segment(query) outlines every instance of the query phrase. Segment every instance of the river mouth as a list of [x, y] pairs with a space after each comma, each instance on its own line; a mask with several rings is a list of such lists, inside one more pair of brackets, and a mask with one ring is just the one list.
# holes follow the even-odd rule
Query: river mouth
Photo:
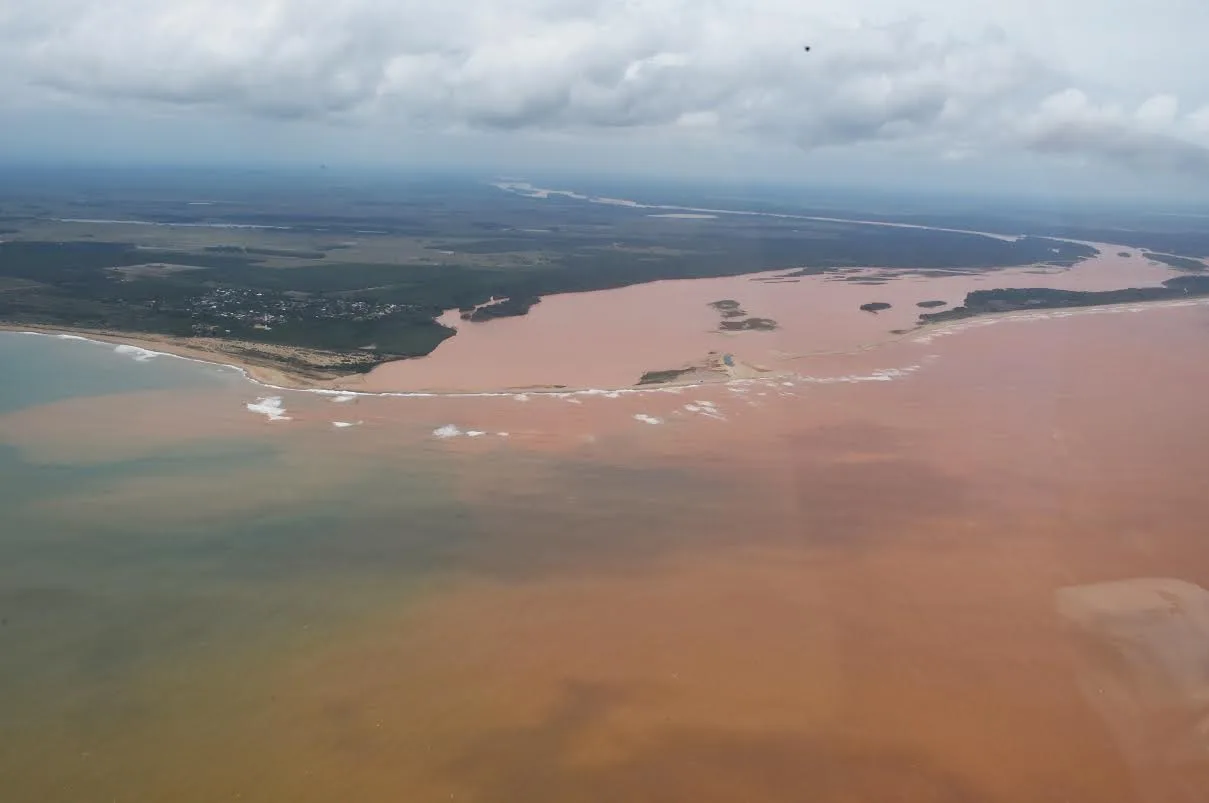
[[[469, 324], [451, 310], [440, 322], [459, 331], [427, 357], [383, 364], [364, 376], [345, 380], [341, 387], [369, 392], [415, 391], [468, 392], [508, 389], [616, 389], [636, 386], [645, 374], [696, 369], [703, 378], [747, 378], [796, 372], [803, 358], [856, 353], [896, 341], [919, 326], [919, 314], [937, 309], [933, 301], [957, 307], [972, 290], [1006, 287], [1043, 287], [1074, 290], [1099, 290], [1158, 285], [1180, 273], [1135, 255], [1121, 256], [1118, 247], [1104, 245], [1099, 255], [1071, 267], [1040, 266], [971, 272], [864, 268], [786, 278], [792, 270], [726, 278], [662, 281], [605, 291], [549, 296], [523, 316]], [[769, 327], [726, 331], [731, 321], [770, 321]], [[738, 317], [713, 305], [721, 300], [738, 303]], [[744, 369], [737, 372], [717, 364], [726, 358]], [[879, 306], [873, 313], [861, 308], [871, 303]]]
[[[1195, 602], [1209, 586], [1202, 406], [1209, 389], [1206, 307], [1152, 305], [965, 322], [900, 338], [872, 350], [801, 358], [797, 375], [647, 391], [395, 397], [267, 391], [225, 371], [40, 337], [5, 340], [18, 354], [0, 419], [0, 620], [0, 702], [12, 727], [0, 734], [0, 766], [13, 799], [73, 802], [85, 788], [101, 799], [449, 800], [735, 799], [752, 792], [767, 800], [1027, 800], [1168, 801], [1207, 770], [1198, 752], [1199, 674], [1159, 674], [1185, 625], [1152, 631], [1150, 597], [1126, 621], [1131, 674], [1095, 640], [1117, 625], [1088, 623], [1104, 585], [1152, 577]], [[1108, 677], [1122, 693], [1118, 707], [1088, 700], [1088, 682]]]

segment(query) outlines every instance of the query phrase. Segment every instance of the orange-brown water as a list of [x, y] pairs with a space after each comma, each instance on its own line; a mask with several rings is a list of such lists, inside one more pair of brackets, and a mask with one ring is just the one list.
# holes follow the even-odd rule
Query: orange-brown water
[[[455, 310], [441, 320], [459, 331], [427, 358], [385, 364], [352, 386], [369, 391], [432, 389], [471, 390], [559, 385], [577, 388], [615, 388], [635, 384], [644, 371], [668, 369], [702, 361], [710, 351], [734, 354], [737, 358], [775, 371], [794, 368], [792, 357], [837, 352], [845, 353], [893, 339], [892, 331], [914, 327], [922, 311], [917, 302], [941, 299], [956, 307], [971, 290], [1011, 286], [1031, 286], [1081, 290], [1101, 290], [1157, 284], [1177, 274], [1169, 268], [1148, 262], [1135, 253], [1121, 258], [1115, 246], [1102, 246], [1101, 254], [1070, 269], [1040, 266], [982, 273], [889, 271], [874, 269], [802, 277], [792, 281], [766, 281], [786, 272], [705, 280], [669, 281], [599, 292], [547, 297], [525, 316], [472, 325], [459, 320]], [[724, 299], [737, 300], [750, 316], [774, 319], [780, 326], [775, 331], [719, 332], [720, 315], [709, 303]], [[858, 308], [868, 302], [890, 303], [892, 308], [873, 315]]]
[[[94, 604], [133, 586], [167, 618], [153, 628], [125, 630], [93, 613], [122, 638], [86, 661], [53, 640], [21, 658], [46, 670], [11, 707], [21, 731], [0, 734], [0, 774], [13, 800], [470, 801], [1200, 801], [1208, 784], [1204, 610], [1195, 589], [1143, 581], [1166, 577], [1209, 589], [1209, 431], [1202, 412], [1209, 393], [1209, 307], [1191, 305], [980, 325], [940, 338], [808, 361], [802, 376], [833, 380], [918, 365], [894, 378], [823, 382], [804, 379], [620, 396], [330, 399], [285, 393], [292, 421], [269, 422], [240, 408], [256, 394], [130, 394], [104, 408], [113, 433], [144, 424], [137, 439], [67, 428], [91, 402], [68, 401], [0, 416], [0, 438], [39, 463], [85, 463], [115, 453], [129, 460], [217, 438], [276, 451], [273, 461], [249, 455], [240, 471], [134, 474], [101, 489], [82, 486], [52, 505], [63, 528], [122, 511], [153, 552], [230, 516], [264, 522], [322, 500], [323, 538], [298, 523], [199, 544], [167, 568], [126, 566]], [[447, 423], [483, 436], [433, 437]], [[72, 611], [70, 599], [42, 590], [45, 604]], [[152, 414], [173, 405], [185, 424]], [[332, 419], [364, 422], [336, 431]]]
[[[1209, 541], [1204, 540], [1209, 433], [1199, 422], [1208, 380], [1209, 310], [1190, 308], [1042, 321], [952, 337], [928, 369], [899, 382], [830, 386], [776, 401], [721, 425], [698, 419], [688, 433], [649, 431], [593, 458], [645, 466], [690, 466], [714, 484], [712, 493], [683, 498], [683, 507], [636, 528], [612, 516], [574, 516], [565, 529], [513, 536], [478, 556], [491, 570], [405, 617], [376, 622], [361, 637], [298, 669], [316, 722], [335, 709], [374, 767], [413, 779], [422, 797], [482, 800], [1198, 800], [1209, 771], [1204, 757], [1205, 671], [1184, 667], [1198, 681], [1157, 705], [1129, 693], [1106, 708], [1091, 677], [1116, 663], [1111, 644], [1086, 647], [1054, 605], [1058, 589], [1157, 575], [1209, 587]], [[491, 511], [523, 490], [559, 487], [546, 475], [477, 478], [469, 471], [465, 493]], [[1116, 732], [1146, 731], [1166, 716], [1165, 743], [1139, 747]], [[1164, 682], [1161, 654], [1125, 681], [1129, 688]], [[371, 797], [382, 792], [368, 778], [356, 794]]]

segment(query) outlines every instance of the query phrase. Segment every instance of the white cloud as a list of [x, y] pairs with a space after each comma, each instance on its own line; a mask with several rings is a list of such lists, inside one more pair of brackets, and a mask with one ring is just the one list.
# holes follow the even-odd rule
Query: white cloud
[[1078, 89], [1067, 89], [1044, 99], [1035, 112], [1022, 120], [1019, 130], [1026, 147], [1045, 153], [1084, 157], [1097, 156], [1136, 169], [1195, 173], [1209, 176], [1209, 138], [1202, 129], [1198, 117], [1179, 117], [1177, 99], [1167, 95], [1154, 96], [1144, 101], [1132, 112], [1121, 104], [1096, 104]]
[[[943, 159], [1017, 143], [1039, 152], [1096, 156], [1139, 168], [1185, 168], [1203, 161], [1207, 97], [1181, 99], [1171, 86], [1153, 86], [1137, 106], [1137, 87], [1100, 85], [1095, 103], [1082, 89], [1060, 90], [1096, 60], [1073, 49], [1061, 58], [1047, 57], [1056, 12], [1040, 0], [1021, 0], [995, 18], [984, 7], [956, 0], [916, 0], [921, 19], [903, 18], [908, 6], [893, 0], [860, 0], [848, 6], [804, 0], [632, 0], [441, 0], [173, 0], [43, 0], [0, 7], [0, 100], [39, 88], [97, 105], [122, 104], [414, 130], [547, 131], [570, 133], [609, 130], [751, 137], [812, 149], [892, 141], [916, 144]], [[1120, 31], [1147, 13], [1148, 4], [1127, 0], [1117, 10]], [[1095, 4], [1072, 0], [1064, 25], [1094, 19]], [[1078, 48], [1080, 31], [1062, 30]], [[1137, 109], [1128, 113], [1123, 99], [1132, 97]], [[1202, 111], [1181, 117], [1181, 105]]]

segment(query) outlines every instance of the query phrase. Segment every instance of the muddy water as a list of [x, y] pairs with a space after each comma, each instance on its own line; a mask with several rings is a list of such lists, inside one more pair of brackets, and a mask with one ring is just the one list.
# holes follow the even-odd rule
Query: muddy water
[[[786, 360], [801, 355], [851, 351], [893, 339], [893, 331], [914, 327], [921, 312], [918, 302], [936, 300], [959, 306], [969, 291], [1008, 286], [1032, 286], [1079, 290], [1100, 290], [1157, 284], [1179, 273], [1136, 255], [1120, 257], [1116, 246], [1102, 246], [1101, 255], [1068, 269], [1044, 266], [979, 273], [912, 272], [871, 269], [804, 277], [789, 281], [776, 280], [783, 272], [709, 280], [669, 281], [607, 291], [548, 297], [523, 317], [471, 324], [459, 320], [456, 312], [447, 313], [442, 322], [459, 330], [429, 357], [383, 365], [354, 386], [375, 391], [419, 389], [470, 390], [543, 386], [612, 388], [633, 385], [645, 371], [677, 368], [703, 360], [709, 352], [731, 353], [741, 360], [774, 370], [784, 370]], [[737, 300], [749, 315], [778, 321], [777, 331], [719, 332], [720, 313], [708, 305], [722, 299]], [[891, 309], [874, 314], [859, 309], [868, 302], [891, 303]]]
[[0, 619], [0, 777], [11, 800], [516, 801], [637, 800], [1198, 801], [1205, 787], [1204, 588], [1209, 588], [1209, 461], [1203, 402], [1209, 392], [1209, 306], [1191, 305], [1055, 314], [966, 326], [946, 336], [911, 338], [872, 351], [805, 359], [798, 378], [647, 393], [436, 398], [352, 398], [280, 392], [284, 421], [245, 408], [267, 392], [249, 385], [175, 384], [124, 393], [28, 398], [0, 416]]

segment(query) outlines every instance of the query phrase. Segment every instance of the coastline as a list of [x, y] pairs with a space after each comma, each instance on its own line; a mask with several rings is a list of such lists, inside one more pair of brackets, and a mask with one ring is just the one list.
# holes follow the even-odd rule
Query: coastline
[[337, 390], [332, 384], [351, 375], [333, 372], [326, 376], [317, 368], [312, 374], [292, 369], [266, 357], [258, 358], [246, 353], [232, 353], [237, 350], [253, 347], [260, 351], [270, 353], [277, 352], [283, 358], [306, 350], [287, 348], [274, 349], [235, 340], [225, 341], [213, 338], [184, 338], [146, 333], [127, 333], [78, 327], [0, 322], [0, 332], [25, 333], [52, 336], [72, 336], [93, 342], [137, 348], [155, 354], [167, 355], [197, 362], [228, 367], [238, 371], [254, 382], [277, 389], [304, 390], [330, 388]]
[[[29, 334], [50, 337], [73, 338], [101, 344], [132, 347], [156, 356], [165, 356], [233, 369], [249, 380], [268, 389], [328, 394], [381, 397], [402, 396], [428, 397], [437, 396], [464, 397], [533, 395], [609, 394], [665, 392], [709, 384], [722, 384], [735, 378], [721, 375], [715, 379], [705, 376], [703, 371], [694, 371], [694, 381], [614, 388], [551, 386], [532, 386], [509, 388], [490, 388], [468, 391], [417, 388], [392, 391], [367, 391], [356, 387], [359, 374], [334, 374], [329, 377], [319, 377], [291, 370], [287, 367], [223, 350], [210, 345], [213, 339], [183, 339], [165, 335], [131, 334], [86, 328], [0, 322], [0, 333]], [[231, 344], [238, 348], [244, 341], [216, 341]], [[769, 373], [766, 378], [771, 379], [780, 374]], [[205, 347], [195, 343], [204, 340]]]
[[[161, 355], [234, 369], [250, 381], [271, 390], [374, 397], [480, 397], [540, 395], [562, 396], [678, 393], [686, 389], [708, 385], [742, 384], [795, 378], [810, 380], [787, 367], [783, 370], [759, 367], [756, 373], [716, 371], [702, 363], [688, 367], [690, 380], [648, 384], [634, 383], [618, 387], [541, 386], [491, 387], [468, 390], [429, 388], [366, 390], [359, 386], [365, 375], [315, 371], [303, 372], [262, 357], [235, 352], [250, 345], [264, 351], [261, 344], [203, 338], [184, 339], [166, 335], [134, 334], [86, 328], [0, 322], [0, 332], [74, 338], [97, 343], [141, 349], [151, 355]], [[887, 345], [908, 342], [927, 344], [938, 338], [1007, 321], [1029, 321], [1078, 316], [1209, 305], [1209, 297], [1172, 300], [1158, 300], [1028, 311], [1011, 311], [981, 314], [955, 321], [929, 323], [844, 351], [784, 355], [786, 364], [812, 358], [865, 354]], [[282, 347], [275, 350], [284, 358], [305, 350]]]

